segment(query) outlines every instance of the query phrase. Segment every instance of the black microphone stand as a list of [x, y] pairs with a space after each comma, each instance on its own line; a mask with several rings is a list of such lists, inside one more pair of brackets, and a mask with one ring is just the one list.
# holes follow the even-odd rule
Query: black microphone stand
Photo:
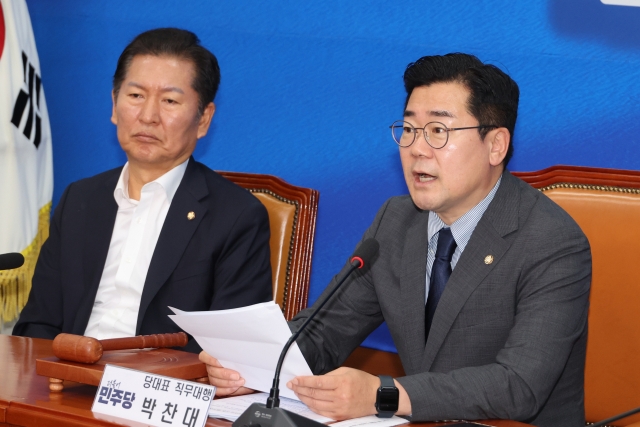
[[266, 407], [269, 408], [279, 408], [279, 378], [283, 362], [289, 348], [308, 324], [337, 290], [351, 274], [354, 270], [358, 269], [362, 265], [360, 260], [356, 258], [352, 263], [350, 268], [342, 279], [330, 292], [326, 297], [298, 329], [289, 339], [284, 346], [278, 361], [276, 368], [273, 382], [269, 397], [268, 396]]
[[[369, 260], [378, 250], [378, 242], [374, 239], [369, 239], [363, 242], [351, 259], [351, 266], [343, 277], [303, 323], [297, 331], [293, 333], [283, 348], [276, 367], [274, 378], [267, 404], [253, 403], [231, 426], [236, 427], [326, 427], [325, 425], [300, 415], [279, 408], [279, 378], [284, 359], [290, 347], [313, 318], [353, 272], [364, 265], [363, 259]], [[362, 255], [357, 253], [361, 249]]]
[[590, 427], [602, 427], [610, 423], [637, 413], [640, 412], [640, 407], [639, 407], [623, 413], [622, 413], [612, 417], [590, 425]]

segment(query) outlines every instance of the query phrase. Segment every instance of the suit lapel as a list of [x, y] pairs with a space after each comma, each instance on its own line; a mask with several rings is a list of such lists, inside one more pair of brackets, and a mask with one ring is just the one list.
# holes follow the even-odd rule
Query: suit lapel
[[426, 279], [426, 265], [428, 246], [428, 211], [421, 211], [407, 230], [402, 258], [401, 279], [401, 303], [407, 313], [407, 321], [403, 326], [407, 339], [402, 341], [406, 344], [412, 367], [405, 367], [406, 372], [414, 372], [413, 367], [418, 367], [423, 356], [425, 343], [424, 339], [425, 333], [424, 327]]
[[73, 324], [73, 333], [83, 335], [90, 317], [109, 249], [118, 208], [113, 193], [117, 184], [122, 168], [118, 168], [106, 178], [103, 184], [99, 185], [95, 193], [88, 195], [87, 200], [83, 205], [85, 238], [83, 244], [82, 259], [77, 261], [81, 264], [81, 268], [83, 272], [83, 277], [78, 279], [83, 281], [85, 291]]
[[[496, 195], [476, 227], [446, 286], [438, 305], [424, 352], [421, 369], [426, 371], [430, 369], [452, 325], [471, 294], [499, 262], [509, 247], [503, 237], [518, 229], [518, 215], [520, 200], [517, 179], [505, 172]], [[493, 260], [490, 264], [485, 263], [485, 258], [489, 255], [493, 256]]]
[[[185, 174], [173, 198], [156, 245], [149, 268], [142, 293], [136, 328], [136, 334], [140, 333], [142, 320], [151, 301], [175, 269], [194, 233], [208, 210], [198, 201], [210, 194], [204, 176], [194, 160], [190, 158]], [[187, 216], [192, 211], [196, 216], [192, 219]]]

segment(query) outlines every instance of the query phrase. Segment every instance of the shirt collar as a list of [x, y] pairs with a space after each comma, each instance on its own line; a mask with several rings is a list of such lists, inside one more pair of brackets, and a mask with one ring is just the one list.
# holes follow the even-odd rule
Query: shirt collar
[[[459, 250], [463, 251], [479, 221], [493, 199], [501, 183], [502, 174], [492, 189], [484, 199], [458, 219], [450, 226], [452, 234]], [[434, 211], [429, 211], [428, 226], [428, 241], [443, 228], [447, 226]]]
[[[179, 185], [185, 173], [189, 158], [184, 162], [170, 170], [155, 180], [144, 185], [142, 189], [155, 183], [159, 185], [166, 193], [167, 200], [171, 203]], [[137, 205], [138, 201], [130, 198], [128, 192], [129, 170], [129, 164], [127, 161], [122, 170], [118, 182], [114, 191], [114, 197], [119, 206], [122, 207]]]

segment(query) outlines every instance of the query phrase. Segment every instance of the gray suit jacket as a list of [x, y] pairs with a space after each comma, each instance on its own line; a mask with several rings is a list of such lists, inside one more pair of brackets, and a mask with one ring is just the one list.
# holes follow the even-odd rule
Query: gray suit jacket
[[[448, 282], [435, 314], [427, 343], [424, 338], [424, 315], [428, 212], [417, 209], [408, 195], [386, 201], [362, 239], [375, 237], [380, 242], [380, 253], [367, 270], [353, 275], [313, 321], [297, 341], [314, 372], [323, 373], [340, 366], [346, 358], [383, 320], [387, 322], [407, 376], [398, 379], [410, 396], [414, 421], [498, 418], [518, 420], [542, 427], [584, 427], [583, 379], [586, 345], [588, 302], [591, 274], [591, 259], [588, 241], [578, 226], [567, 213], [540, 192], [506, 172], [495, 197], [475, 229]], [[309, 309], [300, 313], [292, 322], [293, 330], [310, 314]], [[487, 255], [493, 255], [493, 263], [484, 262]]]

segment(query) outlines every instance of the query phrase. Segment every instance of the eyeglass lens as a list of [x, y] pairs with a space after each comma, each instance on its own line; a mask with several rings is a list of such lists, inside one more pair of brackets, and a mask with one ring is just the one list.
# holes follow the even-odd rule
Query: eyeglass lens
[[415, 140], [419, 131], [423, 131], [426, 141], [434, 148], [441, 148], [446, 144], [448, 137], [448, 129], [443, 123], [437, 122], [430, 122], [423, 128], [416, 129], [414, 126], [407, 122], [403, 121], [396, 121], [391, 125], [393, 140], [402, 147], [409, 147]]

